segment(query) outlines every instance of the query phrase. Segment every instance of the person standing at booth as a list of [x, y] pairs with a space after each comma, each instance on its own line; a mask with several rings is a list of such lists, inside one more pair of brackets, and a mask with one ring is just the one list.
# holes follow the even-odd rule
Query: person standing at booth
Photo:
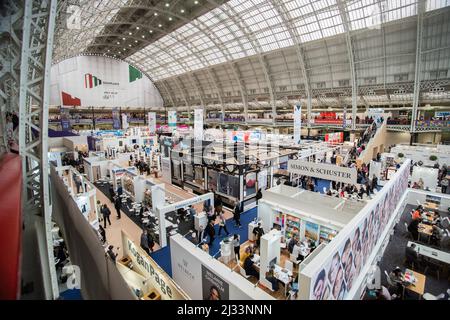
[[260, 224], [259, 222], [257, 227], [253, 229], [253, 234], [255, 235], [256, 241], [256, 246], [259, 250], [260, 244], [260, 238], [264, 235], [264, 231], [261, 226], [261, 222]]
[[220, 236], [223, 228], [223, 230], [225, 230], [227, 237], [229, 234], [229, 233], [226, 226], [226, 221], [223, 210], [219, 214], [219, 228], [218, 235]]
[[233, 244], [235, 256], [237, 262], [239, 262], [240, 258], [240, 236], [238, 234], [234, 234], [233, 239]]
[[120, 219], [121, 217], [121, 199], [118, 195], [115, 199], [114, 204], [117, 214], [117, 219]]
[[106, 223], [108, 222], [111, 227], [110, 216], [111, 212], [109, 208], [108, 208], [106, 204], [103, 204], [103, 206], [101, 212], [103, 216], [104, 224], [104, 228], [106, 228]]
[[215, 236], [214, 221], [212, 220], [210, 220], [205, 230], [209, 237], [209, 245], [210, 247], [213, 243]]
[[141, 235], [140, 240], [140, 245], [143, 250], [148, 254], [150, 255], [150, 251], [149, 244], [148, 234], [146, 229], [144, 229]]
[[242, 211], [241, 207], [241, 203], [238, 201], [237, 200], [234, 209], [233, 218], [235, 222], [235, 226], [241, 228], [242, 226], [240, 220], [241, 213]]

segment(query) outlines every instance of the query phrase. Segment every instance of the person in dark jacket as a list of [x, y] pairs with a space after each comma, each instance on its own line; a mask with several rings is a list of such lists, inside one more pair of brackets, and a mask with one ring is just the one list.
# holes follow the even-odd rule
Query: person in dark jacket
[[150, 250], [148, 240], [148, 235], [147, 230], [144, 229], [141, 235], [140, 240], [140, 247], [148, 254], [150, 254]]
[[154, 251], [153, 248], [155, 244], [154, 239], [154, 238], [150, 232], [146, 233], [148, 234], [148, 245], [150, 252], [153, 252]]
[[241, 203], [238, 201], [237, 200], [234, 209], [233, 218], [235, 222], [235, 226], [241, 228], [242, 226], [240, 220], [241, 213], [242, 211], [241, 207]]
[[205, 230], [206, 233], [209, 237], [209, 245], [210, 247], [213, 243], [215, 236], [214, 221], [210, 220]]
[[117, 214], [117, 219], [120, 219], [121, 217], [121, 199], [118, 195], [115, 200], [114, 204]]
[[107, 254], [110, 258], [111, 258], [113, 262], [116, 262], [116, 259], [118, 254], [114, 252], [114, 247], [115, 246], [111, 245], [108, 247]]
[[110, 226], [111, 225], [110, 218], [111, 211], [110, 210], [107, 206], [105, 203], [102, 208], [101, 212], [103, 216], [104, 224], [104, 228], [106, 228], [106, 222], [108, 222]]
[[109, 191], [110, 199], [113, 203], [115, 194], [114, 190], [113, 185], [110, 184], [109, 187]]
[[104, 229], [100, 224], [99, 227], [98, 231], [101, 237], [101, 240], [103, 244], [106, 242], [106, 233]]
[[254, 256], [252, 253], [251, 255], [247, 257], [244, 261], [243, 267], [245, 271], [246, 275], [256, 277], [259, 281], [259, 274], [256, 270], [254, 266], [254, 261], [253, 263], [252, 259]]
[[408, 226], [408, 230], [412, 235], [414, 240], [418, 240], [419, 237], [418, 226], [420, 224], [421, 220], [420, 217], [419, 219], [413, 219]]

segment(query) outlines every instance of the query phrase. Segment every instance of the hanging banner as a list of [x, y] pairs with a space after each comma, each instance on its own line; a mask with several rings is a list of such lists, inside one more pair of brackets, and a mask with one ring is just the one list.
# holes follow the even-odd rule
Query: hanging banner
[[60, 119], [61, 123], [62, 131], [69, 131], [71, 130], [70, 117], [69, 109], [67, 108], [61, 107], [60, 110]]
[[295, 106], [294, 107], [294, 141], [296, 144], [300, 144], [301, 140], [301, 105], [297, 105]]
[[342, 132], [334, 132], [336, 133], [331, 133], [325, 134], [325, 142], [327, 142], [331, 144], [334, 144], [343, 143], [344, 139], [344, 133]]
[[115, 130], [121, 129], [120, 114], [119, 108], [112, 108], [112, 113], [113, 125], [113, 129], [117, 129]]
[[127, 114], [122, 114], [122, 129], [126, 130], [129, 127], [128, 122]]
[[299, 160], [288, 160], [288, 172], [301, 175], [323, 179], [352, 184], [357, 184], [357, 172], [356, 168], [340, 167], [335, 165], [327, 164], [316, 163], [307, 161]]
[[346, 126], [346, 118], [347, 110], [347, 106], [344, 106], [343, 117], [343, 127], [345, 130]]
[[194, 112], [194, 139], [197, 140], [203, 140], [203, 109], [195, 109]]
[[169, 127], [172, 131], [176, 129], [177, 121], [177, 116], [176, 111], [168, 111], [168, 123]]
[[156, 113], [154, 112], [148, 112], [148, 122], [149, 130], [150, 134], [155, 134], [156, 132]]

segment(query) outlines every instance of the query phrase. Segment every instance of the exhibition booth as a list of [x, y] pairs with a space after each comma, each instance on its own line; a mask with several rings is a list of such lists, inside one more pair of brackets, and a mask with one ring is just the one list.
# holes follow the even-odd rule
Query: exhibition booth
[[280, 170], [285, 170], [289, 159], [297, 157], [297, 150], [274, 148], [270, 146], [247, 144], [243, 143], [227, 144], [190, 140], [193, 144], [187, 148], [179, 150], [171, 150], [170, 170], [167, 165], [167, 159], [162, 159], [163, 178], [170, 172], [170, 182], [181, 187], [200, 194], [210, 191], [214, 192], [221, 197], [223, 202], [232, 208], [237, 200], [244, 203], [245, 208], [253, 207], [258, 189], [264, 190], [274, 184], [276, 176]]
[[408, 187], [408, 180], [410, 169], [410, 161], [405, 161], [393, 176], [375, 196], [372, 200], [367, 203], [339, 232], [327, 246], [313, 258], [305, 268], [301, 271], [299, 279], [299, 298], [307, 300], [328, 300], [361, 299], [361, 288], [365, 287], [367, 276], [377, 257], [379, 250], [384, 243], [384, 239], [391, 231], [398, 218], [396, 214], [402, 210], [402, 200]]
[[[396, 155], [397, 158], [399, 154], [402, 154], [404, 159], [411, 159], [414, 164], [420, 161], [426, 166], [433, 167], [437, 162], [441, 166], [444, 164], [450, 165], [450, 146], [446, 145], [411, 145], [413, 146], [400, 144], [391, 148], [390, 152]], [[430, 156], [435, 156], [437, 160], [430, 160]]]
[[172, 272], [173, 279], [192, 299], [199, 300], [274, 300], [274, 298], [256, 285], [248, 281], [236, 271], [213, 257], [179, 234], [170, 237], [170, 245]]

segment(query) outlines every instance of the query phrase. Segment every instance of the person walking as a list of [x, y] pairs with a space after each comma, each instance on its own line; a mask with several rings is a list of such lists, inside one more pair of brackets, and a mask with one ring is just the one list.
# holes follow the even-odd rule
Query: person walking
[[226, 226], [226, 221], [223, 210], [219, 214], [219, 229], [218, 234], [220, 237], [222, 229], [225, 230], [227, 237], [229, 234], [229, 233]]
[[115, 194], [114, 189], [112, 184], [109, 185], [109, 191], [110, 199], [113, 203], [114, 199]]
[[109, 208], [108, 208], [106, 204], [103, 204], [102, 210], [101, 211], [103, 216], [104, 224], [104, 228], [106, 228], [106, 223], [108, 222], [111, 227], [111, 225], [110, 216], [111, 212]]
[[240, 236], [238, 234], [234, 234], [233, 238], [233, 242], [235, 257], [237, 262], [239, 262], [240, 258]]
[[235, 203], [233, 218], [235, 222], [235, 226], [241, 228], [242, 226], [240, 221], [241, 211], [242, 213], [241, 204], [239, 201], [236, 201], [236, 205]]
[[146, 229], [144, 229], [141, 235], [140, 240], [140, 245], [143, 250], [148, 254], [150, 254], [149, 244], [148, 239], [148, 234]]
[[117, 214], [117, 219], [120, 219], [121, 217], [121, 198], [118, 196], [116, 196], [114, 204]]

